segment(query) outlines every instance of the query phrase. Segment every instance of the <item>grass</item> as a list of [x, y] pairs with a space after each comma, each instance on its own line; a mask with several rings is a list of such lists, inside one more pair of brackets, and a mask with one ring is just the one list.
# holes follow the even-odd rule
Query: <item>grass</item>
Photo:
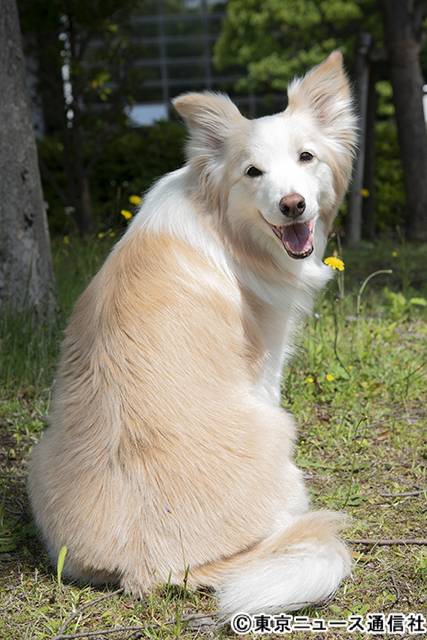
[[[424, 466], [427, 453], [422, 443], [426, 425], [424, 409], [426, 389], [426, 282], [422, 280], [426, 268], [427, 248], [383, 243], [344, 253], [346, 270], [318, 302], [315, 316], [306, 323], [297, 355], [283, 375], [283, 404], [295, 414], [300, 432], [296, 455], [299, 466], [304, 470], [314, 506], [343, 509], [353, 518], [347, 539], [422, 538], [425, 519]], [[58, 287], [59, 311], [57, 322], [51, 328], [34, 326], [29, 318], [3, 317], [0, 321], [0, 555], [2, 566], [0, 577], [0, 637], [5, 640], [45, 639], [54, 637], [68, 618], [67, 634], [140, 625], [145, 627], [139, 636], [122, 631], [119, 635], [97, 637], [162, 639], [208, 637], [227, 638], [231, 630], [204, 626], [198, 615], [215, 616], [215, 600], [211, 593], [166, 586], [139, 602], [120, 593], [111, 595], [115, 587], [100, 589], [59, 582], [39, 542], [30, 516], [25, 491], [26, 463], [31, 447], [44, 428], [58, 345], [65, 321], [76, 297], [111, 248], [110, 238], [81, 242], [72, 238], [69, 245], [57, 239], [53, 248]], [[379, 546], [353, 545], [354, 566], [353, 577], [344, 584], [331, 602], [302, 614], [327, 619], [345, 618], [350, 614], [422, 611], [422, 587], [427, 568], [425, 547], [405, 545]], [[376, 270], [393, 269], [393, 274], [378, 274], [366, 285], [357, 315], [357, 295], [364, 280]], [[338, 630], [320, 634], [322, 638], [344, 637]], [[301, 632], [298, 637], [315, 638], [314, 634]]]

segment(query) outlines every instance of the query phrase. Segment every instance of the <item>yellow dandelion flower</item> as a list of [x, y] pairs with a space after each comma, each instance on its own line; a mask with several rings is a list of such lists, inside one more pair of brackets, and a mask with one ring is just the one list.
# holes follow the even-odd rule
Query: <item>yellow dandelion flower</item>
[[133, 216], [133, 214], [129, 211], [125, 209], [123, 209], [121, 210], [121, 214], [127, 221], [130, 220]]
[[330, 382], [334, 381], [335, 378], [333, 374], [329, 373], [326, 374], [326, 379], [329, 383]]
[[312, 376], [308, 376], [305, 380], [306, 383], [309, 384], [313, 384], [314, 382], [314, 378]]
[[70, 244], [70, 240], [68, 235], [65, 235], [63, 238], [63, 242], [65, 245], [69, 245]]
[[364, 198], [368, 198], [370, 194], [369, 190], [367, 188], [364, 188], [360, 189], [360, 195]]
[[343, 260], [335, 256], [330, 256], [326, 258], [325, 257], [324, 262], [325, 264], [335, 270], [344, 271], [345, 267], [345, 264]]
[[399, 253], [395, 250], [393, 250], [391, 254], [392, 257], [394, 258], [398, 257]]
[[142, 200], [142, 199], [140, 196], [136, 195], [132, 195], [129, 197], [129, 201], [132, 205], [137, 206], [141, 204]]

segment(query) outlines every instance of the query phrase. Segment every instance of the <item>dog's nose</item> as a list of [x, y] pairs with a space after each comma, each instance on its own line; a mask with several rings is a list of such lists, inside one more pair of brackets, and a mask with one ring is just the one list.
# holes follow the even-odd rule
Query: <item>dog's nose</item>
[[306, 207], [305, 200], [303, 196], [297, 193], [293, 193], [286, 196], [282, 197], [279, 203], [279, 207], [282, 213], [287, 216], [291, 218], [295, 218], [301, 215], [304, 211]]

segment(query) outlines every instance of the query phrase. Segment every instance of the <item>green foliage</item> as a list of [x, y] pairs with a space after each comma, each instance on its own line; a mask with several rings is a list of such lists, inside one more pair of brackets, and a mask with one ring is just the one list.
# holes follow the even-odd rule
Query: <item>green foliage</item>
[[[132, 82], [134, 78], [134, 71], [131, 64], [137, 50], [130, 37], [130, 30], [128, 18], [130, 10], [138, 7], [138, 0], [97, 0], [89, 3], [82, 0], [54, 0], [47, 3], [43, 0], [18, 0], [23, 31], [32, 35], [26, 42], [28, 51], [38, 59], [39, 88], [45, 108], [47, 100], [54, 98], [55, 83], [63, 81], [57, 76], [62, 64], [67, 65], [70, 85], [67, 98], [62, 97], [62, 104], [55, 105], [62, 110], [63, 126], [65, 122], [65, 113], [69, 110], [79, 109], [79, 124], [87, 134], [96, 134], [97, 130], [107, 130], [124, 122], [123, 106], [131, 101], [133, 96]], [[45, 68], [46, 56], [43, 51], [46, 46], [50, 64]], [[108, 101], [102, 109], [87, 109]], [[74, 126], [74, 122], [68, 118], [68, 127]], [[48, 129], [52, 123], [47, 122]]]
[[384, 298], [389, 308], [391, 316], [397, 318], [401, 316], [404, 312], [407, 304], [406, 298], [402, 292], [396, 292], [390, 291], [387, 287], [383, 291]]
[[[146, 50], [136, 35], [136, 30], [129, 16], [130, 11], [139, 9], [144, 4], [139, 0], [97, 0], [88, 3], [81, 0], [53, 0], [45, 17], [45, 1], [19, 0], [24, 31], [28, 32], [26, 52], [37, 61], [38, 94], [43, 112], [44, 129], [61, 143], [62, 156], [61, 161], [65, 177], [65, 189], [60, 193], [57, 185], [55, 189], [64, 206], [68, 206], [81, 234], [89, 231], [93, 226], [88, 180], [94, 164], [105, 152], [105, 145], [122, 132], [127, 124], [126, 108], [135, 102], [147, 71], [133, 63], [145, 56]], [[63, 74], [67, 76], [64, 84]]]
[[[282, 403], [293, 412], [300, 430], [296, 450], [297, 465], [305, 471], [314, 508], [344, 509], [352, 518], [351, 529], [344, 532], [345, 538], [412, 538], [424, 536], [423, 494], [399, 498], [399, 493], [423, 487], [425, 415], [422, 402], [426, 392], [425, 362], [426, 329], [424, 300], [426, 283], [422, 279], [427, 247], [383, 243], [345, 252], [345, 298], [337, 300], [336, 283], [332, 282], [326, 295], [317, 303], [315, 316], [305, 323], [298, 352], [284, 372]], [[142, 635], [153, 640], [189, 640], [212, 637], [225, 640], [231, 636], [226, 627], [203, 629], [200, 614], [216, 617], [216, 602], [210, 593], [167, 585], [152, 592], [139, 601], [109, 588], [66, 582], [58, 584], [55, 568], [51, 566], [32, 525], [25, 495], [26, 463], [30, 448], [40, 436], [49, 407], [49, 389], [66, 315], [84, 286], [99, 267], [111, 245], [111, 238], [80, 240], [73, 236], [68, 245], [56, 237], [52, 245], [61, 314], [56, 333], [38, 332], [30, 348], [31, 330], [26, 318], [16, 318], [6, 326], [0, 317], [0, 546], [4, 568], [0, 577], [0, 637], [9, 640], [27, 637], [48, 640], [68, 621], [65, 633], [72, 634], [124, 626], [143, 625]], [[422, 611], [427, 558], [417, 546], [364, 547], [352, 544], [354, 579], [346, 581], [334, 596], [333, 601], [301, 613], [312, 618], [341, 619], [349, 615], [393, 611]], [[364, 279], [373, 271], [393, 266], [393, 274], [386, 279], [390, 293], [403, 297], [412, 308], [410, 312], [400, 306], [392, 315], [381, 277], [373, 279], [366, 290], [361, 316], [355, 317], [356, 295]], [[401, 601], [391, 609], [391, 595], [396, 596], [396, 584]], [[185, 621], [187, 614], [194, 615], [191, 624]]]
[[62, 233], [68, 233], [73, 226], [71, 218], [67, 213], [65, 202], [68, 202], [67, 188], [64, 164], [64, 145], [62, 140], [57, 136], [45, 136], [37, 140], [39, 163], [41, 171], [42, 184], [45, 202], [47, 203], [47, 211], [49, 226], [49, 230], [51, 234]]
[[18, 546], [17, 536], [14, 532], [13, 527], [16, 523], [11, 522], [5, 518], [4, 511], [3, 507], [0, 506], [0, 553], [7, 553], [15, 550]]
[[220, 37], [215, 45], [215, 63], [221, 68], [238, 64], [246, 68], [247, 76], [237, 85], [240, 90], [284, 90], [288, 82], [292, 77], [305, 71], [311, 66], [318, 63], [334, 49], [339, 47], [350, 61], [353, 54], [355, 39], [363, 28], [381, 36], [381, 24], [373, 0], [286, 0], [267, 0], [261, 4], [255, 0], [230, 0], [227, 4], [227, 14]]
[[[227, 13], [220, 36], [215, 47], [215, 61], [219, 68], [233, 67], [239, 65], [245, 69], [246, 75], [238, 84], [236, 90], [244, 92], [284, 92], [289, 81], [296, 75], [300, 75], [326, 57], [334, 49], [339, 47], [344, 54], [346, 65], [352, 75], [356, 45], [362, 31], [372, 34], [374, 52], [372, 70], [380, 80], [376, 86], [379, 96], [376, 128], [376, 163], [374, 180], [375, 194], [375, 216], [378, 233], [404, 226], [404, 213], [405, 199], [403, 177], [395, 125], [391, 86], [388, 80], [388, 68], [378, 54], [384, 47], [382, 21], [379, 3], [372, 0], [266, 0], [262, 3], [251, 0], [230, 0], [227, 4]], [[421, 61], [425, 69], [427, 62], [427, 38], [421, 54]], [[340, 218], [345, 217], [346, 207], [344, 202]]]
[[392, 88], [390, 82], [382, 80], [376, 83], [375, 88], [378, 97], [377, 112], [378, 119], [375, 124], [375, 165], [374, 178], [375, 200], [375, 213], [377, 230], [380, 234], [389, 230], [404, 229], [406, 216], [404, 215], [405, 198], [402, 167], [401, 163], [396, 124], [394, 118], [394, 107], [392, 99]]
[[[107, 141], [102, 154], [92, 168], [90, 176], [90, 184], [97, 227], [106, 228], [118, 225], [120, 208], [128, 208], [128, 197], [133, 194], [141, 194], [151, 186], [154, 181], [166, 173], [176, 169], [184, 162], [185, 129], [181, 124], [171, 121], [163, 121], [149, 127], [129, 128]], [[63, 201], [59, 196], [58, 190], [65, 190], [65, 182], [63, 160], [63, 144], [58, 138], [46, 136], [38, 142], [39, 155], [43, 165], [47, 168], [50, 178], [46, 178], [45, 171], [43, 185], [45, 198], [48, 203], [48, 217], [50, 230], [54, 233], [71, 233], [74, 229], [74, 224], [71, 216], [67, 214]], [[91, 155], [91, 144], [87, 148], [87, 156]]]
[[67, 546], [63, 545], [65, 546], [62, 546], [59, 552], [57, 560], [57, 581], [60, 586], [62, 579], [62, 575], [66, 557], [68, 550]]
[[[128, 196], [132, 194], [141, 194], [145, 191], [159, 178], [166, 173], [178, 168], [184, 163], [184, 143], [186, 134], [183, 126], [177, 122], [163, 121], [152, 126], [129, 130], [109, 143], [94, 169], [91, 181], [94, 199], [97, 204], [99, 218], [108, 226], [113, 225], [119, 210], [128, 203]], [[112, 204], [115, 208], [111, 210]]]
[[375, 126], [375, 151], [376, 161], [374, 178], [375, 190], [376, 222], [379, 233], [384, 232], [388, 229], [404, 228], [405, 222], [405, 198], [402, 167], [400, 159], [396, 125], [393, 119], [378, 121]]
[[400, 318], [404, 316], [417, 315], [417, 313], [423, 312], [427, 306], [427, 300], [420, 296], [414, 296], [412, 297], [406, 296], [400, 291], [396, 292], [392, 291], [387, 288], [384, 288], [383, 292], [386, 308], [388, 308], [390, 317], [396, 319]]

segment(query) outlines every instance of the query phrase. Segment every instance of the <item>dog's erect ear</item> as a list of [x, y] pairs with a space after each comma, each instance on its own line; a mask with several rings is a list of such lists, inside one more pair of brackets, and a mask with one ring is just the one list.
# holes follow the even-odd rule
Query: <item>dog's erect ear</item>
[[343, 57], [339, 51], [333, 51], [326, 60], [312, 69], [302, 78], [294, 80], [288, 88], [289, 111], [296, 111], [301, 109], [310, 111], [315, 117], [320, 125], [324, 127], [326, 135], [337, 144], [339, 151], [353, 153], [356, 142], [356, 120], [353, 109], [353, 104], [349, 82], [343, 66]]
[[235, 124], [244, 120], [238, 109], [234, 104], [226, 95], [209, 92], [203, 93], [189, 93], [179, 96], [172, 101], [173, 105], [177, 111], [184, 119], [188, 127], [191, 134], [198, 139], [199, 144], [212, 150], [216, 149], [221, 146], [225, 139], [229, 134]]

